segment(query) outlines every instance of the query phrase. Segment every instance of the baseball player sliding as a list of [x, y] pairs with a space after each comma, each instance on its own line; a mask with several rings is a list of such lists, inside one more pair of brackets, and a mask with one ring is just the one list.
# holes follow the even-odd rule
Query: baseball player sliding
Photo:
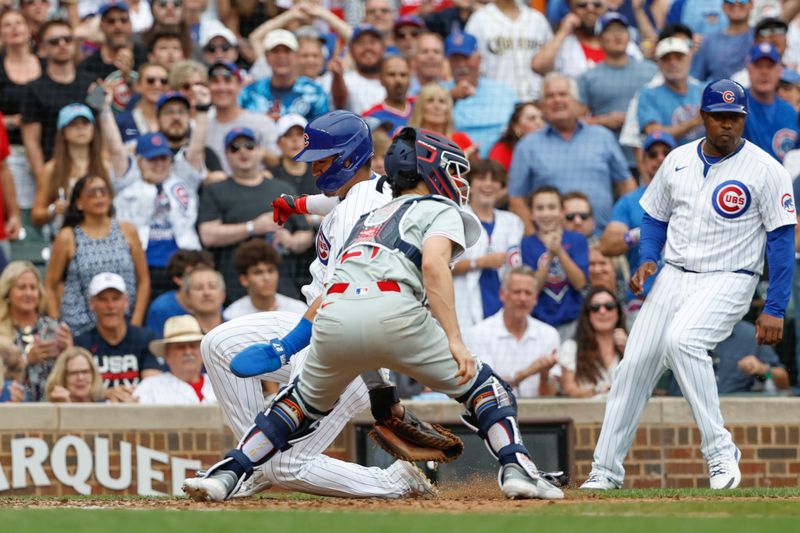
[[707, 137], [674, 149], [666, 158], [640, 201], [645, 213], [641, 229], [640, 264], [630, 282], [634, 292], [641, 293], [644, 282], [656, 271], [656, 262], [665, 243], [664, 265], [636, 320], [606, 404], [605, 417], [594, 456], [591, 474], [581, 488], [606, 490], [622, 487], [624, 475], [623, 460], [632, 442], [641, 413], [665, 365], [672, 370], [692, 410], [701, 434], [701, 450], [708, 464], [711, 489], [737, 488], [742, 478], [738, 465], [740, 453], [723, 424], [713, 367], [708, 352], [731, 333], [733, 327], [747, 311], [764, 264], [765, 248], [769, 266], [770, 284], [765, 308], [755, 323], [758, 344], [774, 344], [782, 339], [784, 312], [789, 298], [794, 265], [794, 228], [796, 216], [790, 176], [769, 154], [741, 138], [748, 112], [748, 100], [741, 85], [725, 78], [709, 84], [703, 91], [701, 113]]
[[[470, 167], [461, 150], [444, 136], [407, 127], [394, 140], [385, 161], [395, 199], [384, 207], [362, 216], [343, 246], [314, 323], [310, 351], [297, 379], [279, 393], [267, 411], [260, 413], [239, 445], [204, 475], [183, 486], [196, 499], [222, 500], [231, 496], [256, 467], [308, 439], [314, 439], [323, 418], [330, 413], [349, 384], [364, 371], [384, 367], [403, 373], [434, 389], [446, 393], [466, 406], [464, 421], [480, 435], [501, 465], [498, 481], [506, 497], [563, 498], [563, 493], [540, 476], [520, 438], [516, 417], [516, 403], [509, 386], [469, 353], [461, 338], [454, 310], [452, 277], [449, 266], [479, 236], [479, 224], [475, 218], [461, 209], [470, 188], [462, 176]], [[430, 312], [423, 304], [427, 297]]]
[[[369, 164], [373, 151], [369, 129], [361, 118], [349, 112], [338, 111], [318, 117], [306, 127], [306, 147], [296, 158], [311, 161], [318, 187], [334, 197], [317, 196], [306, 198], [283, 197], [274, 202], [276, 222], [283, 223], [290, 214], [306, 213], [306, 201], [317, 214], [325, 214], [317, 238], [317, 257], [311, 267], [313, 282], [302, 289], [312, 307], [306, 318], [288, 313], [260, 313], [231, 321], [216, 328], [206, 336], [201, 347], [204, 363], [218, 397], [225, 419], [237, 438], [241, 438], [264, 407], [260, 379], [288, 383], [290, 375], [298, 372], [310, 338], [310, 328], [324, 284], [333, 273], [333, 265], [346, 238], [361, 215], [392, 200], [389, 188], [370, 171]], [[457, 438], [420, 421], [397, 403], [393, 388], [376, 370], [364, 374], [374, 390], [368, 393], [363, 379], [357, 378], [347, 389], [334, 410], [323, 422], [313, 441], [307, 441], [265, 465], [242, 485], [236, 496], [250, 495], [270, 484], [317, 494], [340, 496], [393, 498], [411, 495], [431, 495], [434, 490], [423, 474], [410, 463], [399, 461], [386, 470], [364, 467], [330, 459], [321, 455], [352, 416], [370, 404], [377, 419], [392, 421], [413, 432], [412, 444], [438, 447], [435, 453], [459, 454], [462, 446]], [[436, 460], [436, 456], [425, 456], [426, 451], [416, 450], [426, 460]], [[278, 349], [283, 359], [268, 359]], [[287, 364], [294, 353], [300, 354]]]

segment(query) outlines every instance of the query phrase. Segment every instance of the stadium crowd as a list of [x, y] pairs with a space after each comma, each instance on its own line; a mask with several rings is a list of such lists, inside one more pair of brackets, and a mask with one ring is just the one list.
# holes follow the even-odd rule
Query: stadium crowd
[[[203, 373], [199, 344], [203, 334], [227, 320], [258, 311], [306, 311], [299, 288], [308, 283], [311, 260], [328, 249], [314, 234], [321, 220], [311, 214], [276, 225], [270, 203], [280, 195], [317, 194], [311, 165], [292, 160], [303, 147], [303, 128], [313, 118], [338, 108], [365, 116], [376, 148], [371, 168], [380, 175], [392, 133], [407, 124], [448, 135], [472, 160], [470, 206], [484, 228], [479, 242], [453, 265], [458, 319], [468, 346], [513, 385], [520, 397], [556, 395], [602, 398], [609, 388], [643, 297], [632, 294], [626, 284], [636, 266], [643, 211], [638, 201], [670, 150], [705, 135], [698, 107], [706, 83], [727, 76], [746, 86], [750, 108], [744, 137], [781, 161], [794, 179], [800, 175], [800, 72], [800, 0], [489, 0], [127, 0], [0, 0], [0, 389], [0, 401], [125, 402], [173, 404], [215, 403], [214, 392]], [[753, 344], [753, 325], [743, 321], [712, 354], [721, 394], [790, 390], [800, 357], [790, 334], [777, 351]], [[405, 377], [397, 376], [404, 397], [436, 397]], [[754, 296], [752, 317], [761, 308], [768, 283], [765, 279]], [[665, 394], [681, 394], [667, 373], [657, 387]], [[795, 275], [795, 309], [800, 308], [800, 274]]]

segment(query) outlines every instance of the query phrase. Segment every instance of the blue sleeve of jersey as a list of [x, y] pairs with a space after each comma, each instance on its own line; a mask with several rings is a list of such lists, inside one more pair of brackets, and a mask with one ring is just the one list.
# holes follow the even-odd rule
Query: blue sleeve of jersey
[[639, 251], [640, 265], [649, 261], [657, 263], [659, 259], [667, 237], [668, 222], [663, 222], [651, 217], [646, 211], [643, 215], [640, 238]]
[[767, 233], [766, 253], [769, 270], [769, 286], [764, 310], [766, 314], [782, 319], [790, 297], [795, 263], [795, 250], [794, 225], [785, 225]]

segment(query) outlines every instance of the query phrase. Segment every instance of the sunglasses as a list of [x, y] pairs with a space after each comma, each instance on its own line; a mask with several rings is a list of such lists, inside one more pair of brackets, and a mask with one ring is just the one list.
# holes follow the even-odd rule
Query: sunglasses
[[408, 31], [407, 32], [399, 31], [396, 34], [397, 39], [416, 38], [420, 35], [420, 31]]
[[596, 9], [600, 9], [605, 5], [601, 2], [580, 2], [575, 4], [575, 7], [578, 8], [582, 9], [586, 9], [591, 6], [592, 7]]
[[251, 151], [255, 149], [256, 144], [252, 141], [246, 141], [242, 142], [234, 142], [229, 145], [227, 149], [232, 153], [237, 153], [241, 149], [245, 149]]
[[650, 150], [646, 152], [646, 156], [650, 158], [655, 159], [659, 157], [666, 157], [666, 156], [669, 152], [669, 150], [664, 149], [666, 150]]
[[109, 191], [107, 187], [102, 186], [100, 187], [96, 187], [85, 189], [83, 192], [83, 196], [90, 197], [90, 198], [97, 197], [104, 197], [108, 195]]
[[60, 36], [57, 36], [46, 39], [46, 43], [50, 46], [54, 47], [59, 45], [62, 43], [69, 44], [73, 42], [74, 38], [72, 35], [64, 35]]
[[593, 215], [589, 212], [574, 212], [565, 214], [565, 218], [569, 221], [573, 221], [577, 218], [580, 218], [582, 220], [589, 220]]
[[777, 36], [784, 36], [787, 32], [786, 28], [780, 27], [774, 27], [772, 28], [764, 28], [758, 31], [758, 36], [766, 37]]
[[148, 85], [153, 86], [157, 84], [164, 86], [168, 86], [168, 78], [164, 77], [158, 77], [152, 76], [154, 77], [147, 76], [144, 81]]
[[126, 16], [122, 16], [118, 17], [110, 17], [103, 19], [103, 22], [109, 25], [122, 24], [127, 24], [130, 22], [130, 18]]
[[178, 8], [182, 6], [183, 2], [182, 0], [160, 0], [156, 3], [162, 8], [165, 8], [171, 5], [174, 7]]
[[224, 42], [220, 44], [209, 44], [204, 47], [204, 51], [210, 53], [214, 53], [218, 51], [227, 52], [235, 47], [228, 42]]
[[617, 307], [616, 303], [612, 302], [607, 302], [602, 304], [591, 304], [590, 307], [591, 312], [595, 313], [599, 312], [603, 308], [608, 311], [614, 311]]

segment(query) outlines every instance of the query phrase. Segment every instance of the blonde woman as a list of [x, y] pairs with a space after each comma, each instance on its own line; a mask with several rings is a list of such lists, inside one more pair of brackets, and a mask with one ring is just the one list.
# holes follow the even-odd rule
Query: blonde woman
[[478, 147], [466, 134], [455, 130], [453, 120], [453, 100], [448, 90], [436, 83], [430, 83], [423, 86], [418, 94], [414, 108], [408, 123], [410, 127], [422, 128], [445, 135], [458, 145], [470, 159], [476, 154]]
[[45, 314], [45, 292], [40, 274], [32, 263], [25, 261], [12, 261], [0, 275], [0, 338], [11, 340], [22, 353], [26, 368], [25, 381], [27, 385], [28, 396], [31, 401], [40, 401], [44, 398], [45, 383], [59, 353], [73, 345], [72, 333], [67, 325], [56, 321]]
[[100, 402], [104, 401], [104, 390], [102, 380], [91, 354], [85, 349], [78, 347], [73, 347], [62, 352], [59, 356], [47, 382], [46, 401], [64, 403], [79, 403]]

